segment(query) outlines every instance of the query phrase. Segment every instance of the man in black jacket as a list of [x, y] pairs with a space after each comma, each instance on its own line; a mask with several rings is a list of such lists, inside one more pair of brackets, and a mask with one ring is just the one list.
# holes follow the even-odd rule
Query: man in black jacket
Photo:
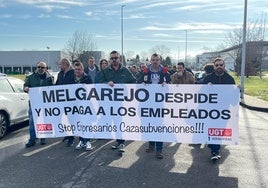
[[[93, 83], [91, 77], [84, 72], [84, 67], [81, 61], [80, 60], [76, 60], [73, 65], [74, 69], [73, 85], [74, 84], [91, 84]], [[79, 137], [79, 142], [76, 147], [77, 150], [82, 148], [85, 147], [87, 152], [93, 149], [92, 145], [91, 144], [90, 139], [88, 138]]]
[[91, 79], [94, 83], [96, 75], [98, 74], [99, 70], [98, 66], [95, 64], [95, 59], [94, 57], [90, 57], [88, 60], [88, 65], [85, 69], [84, 72], [91, 77]]
[[[40, 61], [40, 62], [37, 63], [36, 70], [34, 73], [26, 77], [24, 85], [24, 91], [28, 93], [30, 89], [30, 88], [37, 87], [48, 86], [53, 85], [52, 80], [52, 76], [48, 73], [47, 68], [47, 66], [45, 62]], [[29, 143], [26, 143], [25, 147], [30, 147], [34, 146], [36, 142], [36, 138], [35, 127], [32, 112], [30, 107], [29, 109], [29, 130], [30, 138], [28, 142]], [[45, 144], [45, 138], [41, 138], [40, 140], [40, 144], [42, 145]]]
[[[224, 60], [219, 57], [217, 57], [214, 61], [214, 72], [206, 76], [203, 81], [203, 84], [235, 84], [233, 77], [228, 74], [225, 69], [225, 65]], [[221, 157], [219, 153], [220, 147], [220, 145], [214, 144], [210, 144], [208, 145], [211, 149], [211, 160], [215, 161], [216, 160], [220, 159]]]
[[[59, 67], [61, 70], [58, 74], [57, 78], [56, 85], [60, 85], [73, 84], [74, 72], [74, 70], [72, 69], [70, 61], [68, 59], [64, 58], [65, 59], [61, 59], [59, 63]], [[67, 145], [69, 147], [74, 144], [74, 137], [72, 136], [68, 136], [64, 138], [63, 141], [68, 140]]]

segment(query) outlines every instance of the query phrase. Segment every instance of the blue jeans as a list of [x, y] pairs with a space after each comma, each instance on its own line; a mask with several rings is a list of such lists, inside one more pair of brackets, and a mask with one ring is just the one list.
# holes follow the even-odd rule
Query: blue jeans
[[158, 151], [162, 152], [163, 144], [163, 142], [158, 142], [150, 141], [149, 143], [149, 147], [151, 147], [155, 148], [156, 145], [156, 151]]
[[28, 112], [29, 118], [29, 129], [30, 139], [29, 140], [33, 142], [35, 142], [36, 137], [35, 128], [34, 124], [33, 117], [31, 109], [31, 107], [30, 107]]
[[118, 139], [116, 140], [119, 146], [119, 144], [124, 144], [125, 140]]
[[90, 141], [90, 139], [81, 137], [79, 137], [79, 141], [83, 141], [81, 142], [86, 143], [88, 141]]
[[220, 146], [221, 145], [213, 144], [209, 144], [208, 146], [211, 150], [211, 154], [213, 154], [214, 153], [219, 154]]
[[[28, 111], [29, 119], [29, 131], [30, 137], [29, 141], [31, 142], [35, 142], [36, 138], [35, 126], [34, 125], [33, 117], [31, 109], [31, 108], [30, 106]], [[41, 142], [45, 142], [45, 138], [41, 138]]]

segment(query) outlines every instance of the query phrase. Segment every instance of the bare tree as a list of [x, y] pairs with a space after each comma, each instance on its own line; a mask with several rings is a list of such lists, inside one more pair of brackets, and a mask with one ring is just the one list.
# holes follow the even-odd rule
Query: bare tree
[[134, 51], [128, 51], [124, 53], [124, 54], [127, 60], [128, 59], [132, 59], [134, 57], [135, 53]]
[[[265, 19], [261, 18], [263, 19], [258, 19], [254, 21], [250, 21], [248, 24], [247, 28], [246, 45], [246, 67], [245, 65], [246, 76], [257, 75], [257, 73], [261, 73], [262, 57], [263, 47], [263, 43], [265, 36], [266, 31], [265, 28]], [[235, 61], [235, 70], [238, 76], [239, 75], [240, 75], [241, 70], [242, 52], [242, 46], [243, 28], [241, 27], [230, 32], [226, 38], [226, 45], [231, 47], [231, 51], [228, 53]]]
[[144, 51], [141, 51], [140, 54], [141, 55], [140, 60], [143, 62], [147, 60], [149, 56], [148, 52]]
[[94, 54], [92, 52], [96, 50], [97, 48], [97, 46], [94, 40], [93, 36], [85, 31], [78, 31], [78, 30], [74, 32], [73, 35], [68, 41], [65, 48], [67, 52], [71, 58], [72, 62], [75, 59], [79, 59], [83, 62], [87, 61], [88, 58]]
[[170, 50], [171, 52], [170, 48], [169, 48], [164, 45], [159, 45], [152, 47], [150, 50], [150, 54], [156, 53], [158, 54], [163, 58], [164, 58], [170, 55]]

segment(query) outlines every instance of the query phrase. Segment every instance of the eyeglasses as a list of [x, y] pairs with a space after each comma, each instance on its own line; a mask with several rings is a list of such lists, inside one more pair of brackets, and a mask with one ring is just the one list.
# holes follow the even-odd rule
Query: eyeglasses
[[41, 69], [45, 69], [47, 67], [37, 66], [37, 68]]
[[215, 64], [216, 67], [221, 66], [219, 67], [223, 67], [224, 64]]
[[117, 60], [119, 58], [117, 57], [111, 57], [110, 60]]

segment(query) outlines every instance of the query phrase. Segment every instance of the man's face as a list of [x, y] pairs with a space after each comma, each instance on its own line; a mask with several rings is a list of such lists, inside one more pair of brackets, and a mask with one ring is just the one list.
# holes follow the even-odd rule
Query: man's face
[[116, 54], [110, 54], [110, 60], [111, 66], [117, 67], [120, 63], [120, 59], [118, 55]]
[[217, 61], [214, 63], [214, 69], [216, 74], [222, 74], [225, 70], [225, 65], [223, 61], [221, 60]]
[[79, 78], [83, 76], [82, 75], [84, 74], [84, 69], [80, 66], [75, 66], [74, 69], [75, 76]]
[[88, 62], [89, 67], [91, 67], [91, 69], [94, 65], [94, 60], [93, 59], [89, 59]]
[[41, 62], [37, 64], [37, 73], [40, 74], [44, 74], [45, 71], [46, 73], [46, 64], [42, 62]]
[[140, 67], [141, 71], [143, 71], [146, 67], [146, 65], [145, 64], [141, 64]]
[[183, 65], [177, 65], [177, 68], [178, 72], [183, 72], [184, 70], [184, 69]]
[[68, 68], [67, 63], [63, 60], [59, 62], [59, 68], [62, 70], [66, 70]]
[[154, 66], [159, 66], [160, 64], [160, 58], [157, 56], [152, 56], [151, 59], [151, 61], [150, 61], [153, 67]]
[[131, 69], [133, 73], [136, 73], [137, 72], [137, 68], [134, 66], [133, 65]]

